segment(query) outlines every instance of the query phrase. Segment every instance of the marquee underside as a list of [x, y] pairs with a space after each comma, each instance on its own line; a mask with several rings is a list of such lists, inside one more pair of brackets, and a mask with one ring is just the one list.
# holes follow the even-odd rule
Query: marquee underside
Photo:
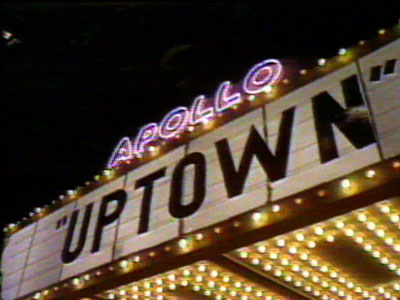
[[398, 299], [400, 288], [400, 240], [399, 236], [400, 226], [400, 197], [393, 197], [343, 215], [272, 238], [230, 251], [221, 255], [211, 256], [210, 259], [198, 262], [122, 286], [97, 295], [94, 299], [156, 299], [163, 300], [186, 299], [230, 299], [234, 300], [257, 299], [375, 299]]

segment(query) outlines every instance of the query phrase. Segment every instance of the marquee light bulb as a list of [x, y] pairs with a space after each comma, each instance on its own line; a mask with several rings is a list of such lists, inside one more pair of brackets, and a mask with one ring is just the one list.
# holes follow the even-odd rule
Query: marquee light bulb
[[347, 50], [345, 48], [341, 48], [340, 50], [339, 48], [338, 54], [342, 56], [346, 54]]
[[376, 171], [372, 170], [367, 170], [365, 174], [366, 177], [369, 178], [374, 178], [376, 175]]
[[186, 239], [182, 239], [180, 240], [179, 240], [178, 244], [181, 249], [186, 249], [188, 247], [189, 243], [190, 242]]
[[318, 61], [318, 65], [322, 66], [326, 64], [326, 59], [322, 58], [321, 57]]
[[341, 182], [341, 187], [344, 189], [349, 189], [351, 187], [351, 183], [349, 179], [343, 179]]
[[272, 207], [272, 211], [275, 212], [279, 212], [280, 210], [280, 206], [278, 205], [273, 205]]
[[258, 212], [256, 212], [252, 214], [252, 220], [256, 222], [260, 221], [261, 220], [263, 216], [262, 213]]
[[280, 239], [278, 240], [277, 240], [276, 244], [277, 246], [282, 248], [283, 247], [284, 247], [286, 243], [284, 239]]
[[321, 227], [317, 227], [314, 229], [314, 233], [317, 235], [322, 235], [324, 233], [324, 229]]
[[266, 251], [266, 247], [262, 245], [263, 246], [259, 246], [257, 249], [258, 252], [261, 253], [265, 253]]

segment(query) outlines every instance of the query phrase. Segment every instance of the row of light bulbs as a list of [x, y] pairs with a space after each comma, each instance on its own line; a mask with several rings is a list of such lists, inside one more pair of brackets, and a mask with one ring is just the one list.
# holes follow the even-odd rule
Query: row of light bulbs
[[[274, 249], [268, 250], [268, 244], [260, 244], [253, 250], [242, 250], [235, 253], [239, 258], [247, 260], [250, 265], [257, 266], [262, 266], [262, 271], [271, 272], [274, 277], [281, 278], [286, 282], [292, 283], [297, 287], [304, 286], [305, 283], [300, 280], [295, 281], [295, 277], [276, 265], [277, 260], [284, 268], [290, 268], [291, 272], [297, 273], [302, 277], [306, 279], [310, 278], [313, 283], [319, 283], [324, 288], [336, 294], [341, 298], [346, 299], [358, 299], [351, 295], [347, 295], [345, 291], [335, 286], [323, 281], [321, 282], [319, 277], [313, 274], [313, 269], [318, 267], [320, 272], [325, 273], [332, 279], [337, 280], [340, 285], [345, 284], [346, 288], [352, 290], [357, 294], [361, 295], [363, 299], [376, 300], [377, 296], [372, 295], [371, 291], [364, 290], [359, 286], [339, 275], [338, 271], [332, 270], [326, 265], [322, 265], [318, 260], [311, 257], [309, 253], [303, 251], [300, 253], [297, 247], [288, 244], [285, 238], [277, 238], [274, 243], [276, 248], [285, 248], [291, 257], [299, 256], [299, 260], [307, 263], [311, 266], [311, 270], [301, 268], [298, 264], [294, 264], [290, 265], [292, 259], [283, 257], [279, 260], [282, 250]], [[335, 228], [343, 232], [345, 236], [354, 238], [354, 241], [359, 244], [363, 243], [364, 239], [356, 234], [354, 229], [350, 226], [347, 226], [343, 220], [339, 219], [334, 224]], [[397, 266], [386, 257], [382, 257], [380, 252], [374, 249], [366, 244], [366, 251], [371, 253], [374, 258], [377, 258], [400, 278], [400, 272]], [[394, 283], [390, 288], [392, 292], [381, 287], [377, 289], [378, 294], [387, 299], [398, 300], [397, 295], [400, 289], [400, 283]], [[307, 240], [305, 233], [301, 231], [294, 234], [292, 239], [307, 246], [302, 248], [314, 249], [317, 245], [312, 237]], [[333, 242], [335, 239], [334, 235], [326, 232], [321, 225], [316, 225], [310, 232], [310, 234], [322, 237], [328, 242]], [[379, 237], [383, 237], [382, 233], [382, 229], [378, 229], [375, 223], [371, 221], [365, 224], [370, 224], [368, 230], [375, 230], [375, 234]], [[330, 299], [328, 295], [324, 295], [319, 291], [309, 287], [307, 290], [315, 296], [320, 296], [321, 300]], [[260, 254], [268, 253], [267, 259], [273, 263], [266, 263], [258, 256], [252, 257], [252, 252]], [[381, 212], [388, 214], [392, 211], [389, 204], [385, 204], [380, 207]], [[366, 222], [365, 213], [361, 212], [357, 214], [357, 218], [362, 220], [362, 222]], [[384, 240], [386, 244], [394, 245], [394, 238]], [[391, 222], [398, 221], [394, 216], [399, 216], [399, 214], [391, 213], [392, 218]]]

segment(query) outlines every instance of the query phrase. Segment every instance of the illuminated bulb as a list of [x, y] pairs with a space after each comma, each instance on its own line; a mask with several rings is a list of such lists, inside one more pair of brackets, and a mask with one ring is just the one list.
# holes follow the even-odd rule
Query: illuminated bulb
[[215, 286], [215, 282], [213, 281], [209, 281], [207, 285], [208, 285], [209, 288], [214, 288]]
[[318, 61], [318, 65], [322, 66], [326, 64], [326, 59], [322, 58], [321, 57]]
[[365, 174], [366, 177], [369, 178], [374, 178], [376, 176], [376, 172], [373, 170], [367, 170]]
[[138, 263], [140, 261], [140, 257], [138, 256], [136, 256], [133, 258], [134, 262]]
[[304, 271], [301, 273], [304, 278], [308, 278], [310, 275], [311, 274], [307, 271]]
[[263, 91], [265, 93], [270, 93], [272, 91], [272, 87], [269, 85], [265, 87]]
[[264, 266], [263, 269], [265, 271], [271, 271], [273, 267], [271, 266], [273, 265], [268, 264]]
[[336, 278], [338, 276], [337, 273], [338, 272], [333, 271], [331, 272], [330, 272], [329, 276], [332, 278]]
[[378, 251], [374, 251], [373, 250], [372, 255], [374, 258], [379, 258], [380, 256], [380, 252]]
[[371, 231], [376, 229], [376, 224], [373, 222], [368, 222], [367, 225], [367, 229]]
[[182, 286], [188, 286], [189, 284], [190, 283], [186, 280], [183, 280], [181, 283]]
[[144, 284], [144, 288], [147, 289], [151, 288], [151, 283], [149, 282], [145, 282]]
[[307, 247], [311, 249], [316, 247], [316, 245], [315, 241], [310, 241], [307, 243]]
[[196, 240], [202, 240], [204, 237], [204, 235], [200, 233], [196, 234], [196, 238], [195, 236]]
[[364, 246], [364, 250], [368, 252], [372, 251], [372, 246], [369, 244], [368, 244]]
[[297, 252], [297, 248], [293, 246], [289, 248], [289, 253], [294, 254], [298, 253]]
[[242, 251], [240, 251], [239, 254], [240, 257], [244, 259], [247, 258], [248, 258], [248, 252]]
[[277, 239], [276, 245], [279, 247], [284, 247], [286, 243], [284, 239], [279, 239], [278, 241]]
[[331, 235], [330, 235], [326, 237], [326, 241], [330, 242], [334, 242], [335, 241], [335, 237]]
[[363, 243], [364, 239], [361, 237], [359, 236], [355, 238], [355, 242], [359, 244]]
[[340, 186], [344, 189], [347, 189], [351, 187], [351, 183], [349, 179], [343, 179], [340, 184], [342, 185]]
[[291, 282], [292, 281], [292, 277], [290, 275], [286, 275], [288, 276], [285, 276], [284, 280], [287, 282]]
[[354, 283], [350, 282], [349, 281], [346, 285], [347, 288], [352, 289], [354, 288]]
[[289, 265], [289, 260], [287, 259], [282, 259], [281, 262], [282, 265], [285, 266]]
[[250, 293], [252, 291], [252, 287], [250, 286], [246, 286], [245, 288], [245, 292]]
[[303, 253], [300, 255], [300, 259], [304, 261], [308, 260], [309, 257], [307, 253]]
[[279, 255], [277, 254], [279, 253], [272, 252], [271, 254], [270, 252], [269, 258], [273, 260], [277, 259]]
[[222, 286], [218, 289], [222, 292], [226, 292], [227, 291], [227, 287], [223, 286]]
[[176, 289], [176, 285], [174, 284], [169, 284], [168, 288], [171, 290], [175, 290]]
[[255, 96], [254, 95], [250, 95], [246, 98], [250, 101], [254, 101], [255, 100]]
[[162, 285], [163, 284], [163, 280], [161, 278], [157, 278], [156, 280], [156, 284], [158, 285]]
[[123, 269], [127, 269], [129, 266], [129, 261], [127, 260], [122, 260], [121, 262], [120, 260], [119, 266]]
[[329, 270], [327, 266], [323, 266], [319, 269], [322, 271], [320, 272], [327, 273]]
[[304, 234], [300, 233], [296, 234], [296, 240], [299, 241], [304, 241], [305, 237]]
[[195, 285], [193, 288], [194, 291], [200, 291], [201, 287], [199, 285]]
[[242, 285], [242, 283], [238, 281], [237, 280], [234, 284], [234, 285], [236, 288], [240, 288]]
[[272, 211], [275, 212], [279, 212], [280, 210], [280, 206], [278, 205], [273, 205], [272, 207]]
[[252, 220], [256, 222], [260, 221], [262, 218], [262, 213], [258, 212], [256, 212], [252, 214]]
[[354, 235], [354, 230], [350, 229], [346, 229], [345, 231], [345, 235], [349, 237], [353, 237]]
[[324, 229], [321, 227], [317, 227], [314, 229], [314, 233], [317, 235], [322, 235], [324, 233]]
[[391, 209], [390, 210], [390, 206], [385, 205], [381, 207], [380, 210], [381, 212], [386, 214], [390, 213]]
[[187, 239], [182, 239], [178, 242], [178, 246], [182, 249], [186, 249], [187, 248], [189, 243]]
[[230, 277], [228, 276], [224, 276], [223, 278], [223, 282], [227, 283], [230, 282]]
[[282, 276], [282, 271], [280, 270], [275, 270], [274, 275], [274, 276], [278, 277]]
[[377, 230], [375, 231], [377, 232], [375, 232], [378, 237], [383, 238], [385, 235], [385, 231], [381, 229]]
[[300, 271], [300, 267], [297, 265], [293, 265], [291, 269], [295, 272], [296, 272]]
[[384, 240], [385, 244], [389, 245], [393, 245], [394, 239], [390, 237], [389, 237]]
[[78, 278], [74, 278], [72, 281], [72, 285], [77, 286], [81, 283], [81, 280]]
[[394, 161], [392, 164], [393, 168], [398, 169], [400, 169], [400, 161]]
[[313, 277], [312, 275], [312, 282], [317, 283], [320, 281], [319, 277], [314, 275]]
[[301, 287], [302, 286], [302, 282], [300, 281], [295, 281], [295, 284], [293, 284], [297, 287]]
[[386, 31], [385, 29], [381, 29], [377, 32], [381, 35], [383, 35], [387, 32]]
[[210, 276], [213, 278], [214, 278], [218, 277], [219, 273], [217, 270], [213, 270], [210, 272]]
[[393, 223], [398, 223], [400, 220], [400, 216], [398, 215], [391, 215], [390, 217], [390, 221]]
[[251, 260], [251, 264], [254, 265], [259, 265], [260, 264], [260, 260], [256, 258], [255, 258]]
[[266, 247], [262, 245], [260, 246], [258, 246], [257, 251], [260, 253], [265, 253], [266, 251]]
[[345, 55], [347, 51], [346, 50], [345, 48], [341, 48], [340, 50], [339, 48], [338, 54], [341, 55]]
[[198, 268], [199, 271], [201, 272], [205, 272], [207, 268], [205, 265], [200, 265]]
[[308, 72], [307, 71], [306, 69], [302, 69], [302, 71], [301, 69], [299, 73], [302, 75], [304, 75]]
[[357, 215], [357, 220], [361, 222], [365, 222], [367, 220], [367, 216], [364, 214], [361, 213]]
[[311, 259], [310, 264], [312, 267], [317, 267], [319, 264], [317, 260], [312, 260]]

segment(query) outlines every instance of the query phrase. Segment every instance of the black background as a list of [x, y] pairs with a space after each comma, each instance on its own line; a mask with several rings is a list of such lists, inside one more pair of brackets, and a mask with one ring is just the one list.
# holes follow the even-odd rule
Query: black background
[[36, 207], [48, 204], [68, 189], [73, 189], [91, 179], [103, 169], [117, 142], [123, 136], [135, 136], [139, 127], [151, 121], [159, 122], [164, 114], [178, 105], [190, 105], [194, 97], [200, 93], [211, 94], [222, 80], [238, 81], [254, 63], [267, 58], [290, 58], [307, 62], [335, 55], [339, 48], [355, 45], [359, 40], [373, 38], [379, 29], [392, 27], [400, 20], [400, 1], [348, 1], [341, 4], [336, 1], [298, 2], [294, 4], [285, 1], [269, 2], [262, 4], [72, 4], [6, 4], [1, 7], [1, 28], [14, 34], [21, 42], [9, 46], [2, 38], [1, 102], [3, 117], [3, 131], [2, 148], [6, 151], [2, 159], [3, 180], [1, 218], [2, 225], [20, 220]]

